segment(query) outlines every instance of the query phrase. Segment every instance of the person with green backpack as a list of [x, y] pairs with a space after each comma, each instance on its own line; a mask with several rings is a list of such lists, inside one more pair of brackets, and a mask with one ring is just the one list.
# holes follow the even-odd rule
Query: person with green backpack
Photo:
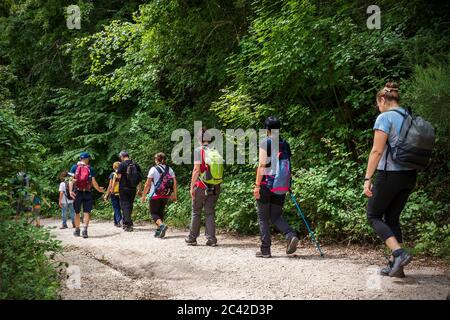
[[210, 147], [211, 137], [206, 128], [202, 128], [198, 134], [198, 140], [201, 145], [194, 150], [194, 167], [192, 173], [190, 190], [192, 201], [192, 216], [190, 232], [185, 241], [187, 245], [193, 246], [197, 245], [197, 239], [200, 233], [201, 221], [201, 213], [204, 208], [205, 214], [205, 233], [207, 240], [206, 245], [215, 247], [217, 244], [215, 218], [215, 207], [220, 194], [220, 187], [223, 180], [224, 161], [217, 149]]

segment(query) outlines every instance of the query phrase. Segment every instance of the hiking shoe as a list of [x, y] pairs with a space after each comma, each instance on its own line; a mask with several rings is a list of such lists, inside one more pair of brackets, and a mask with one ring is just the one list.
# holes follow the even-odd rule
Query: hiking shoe
[[291, 254], [295, 252], [297, 249], [297, 245], [299, 241], [299, 240], [297, 236], [294, 236], [288, 240], [286, 252], [287, 254]]
[[83, 230], [82, 233], [82, 237], [84, 238], [88, 238], [88, 234], [87, 230]]
[[207, 240], [206, 245], [212, 247], [216, 247], [217, 245], [217, 241], [215, 240]]
[[399, 256], [395, 257], [394, 258], [391, 269], [389, 272], [389, 276], [392, 277], [400, 277], [403, 267], [407, 265], [411, 262], [413, 257], [408, 253], [404, 250]]
[[132, 232], [133, 231], [133, 227], [131, 226], [124, 226], [123, 229], [125, 232]]
[[[393, 262], [391, 261], [390, 260], [387, 266], [380, 269], [379, 274], [382, 276], [389, 276], [390, 270], [391, 272]], [[402, 266], [400, 270], [398, 273], [399, 274], [394, 277], [404, 278], [405, 276], [404, 271]]]
[[196, 246], [197, 244], [197, 243], [196, 239], [193, 239], [189, 237], [188, 237], [184, 239], [186, 240], [185, 241], [187, 245], [192, 246]]
[[161, 231], [159, 226], [155, 231], [154, 237], [156, 238], [160, 237]]
[[259, 258], [271, 258], [271, 254], [270, 253], [264, 254], [260, 251], [259, 251], [257, 252], [256, 253], [256, 257]]
[[161, 224], [160, 227], [160, 233], [159, 238], [163, 238], [164, 237], [166, 232], [168, 228], [167, 225], [163, 224]]
[[67, 229], [68, 228], [67, 224], [63, 224], [60, 228], [61, 229]]
[[80, 235], [80, 229], [78, 228], [76, 228], [73, 234], [74, 236], [79, 237]]

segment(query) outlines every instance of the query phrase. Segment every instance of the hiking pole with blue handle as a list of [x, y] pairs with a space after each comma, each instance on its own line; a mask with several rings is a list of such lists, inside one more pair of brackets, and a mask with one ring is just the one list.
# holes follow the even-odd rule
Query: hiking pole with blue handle
[[318, 251], [319, 251], [321, 257], [324, 257], [324, 255], [319, 244], [310, 228], [310, 227], [302, 211], [301, 210], [299, 205], [292, 191], [290, 190], [289, 190], [291, 197], [292, 200], [296, 207], [299, 214], [303, 220], [310, 234], [310, 235], [314, 242]]

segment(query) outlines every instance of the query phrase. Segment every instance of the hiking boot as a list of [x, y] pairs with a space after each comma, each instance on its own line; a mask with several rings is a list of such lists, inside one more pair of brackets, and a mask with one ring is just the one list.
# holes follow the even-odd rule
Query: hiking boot
[[160, 227], [160, 233], [159, 238], [163, 238], [164, 237], [166, 232], [168, 228], [167, 225], [163, 224], [161, 224]]
[[192, 246], [196, 246], [197, 244], [197, 243], [196, 239], [193, 239], [189, 237], [188, 237], [184, 239], [186, 240], [185, 241], [187, 245]]
[[76, 228], [73, 234], [74, 236], [79, 237], [80, 235], [80, 229], [78, 228]]
[[287, 245], [286, 253], [289, 254], [293, 254], [297, 249], [297, 245], [299, 241], [299, 240], [297, 236], [294, 236], [288, 240]]
[[403, 251], [399, 256], [395, 257], [394, 258], [391, 269], [389, 272], [389, 276], [392, 277], [400, 277], [402, 271], [404, 266], [408, 265], [412, 260], [412, 255], [411, 255], [405, 251]]
[[159, 238], [161, 233], [160, 227], [158, 227], [155, 231], [154, 237], [157, 238]]
[[260, 251], [259, 251], [257, 252], [256, 253], [256, 257], [259, 258], [271, 258], [271, 254], [269, 253], [264, 254]]
[[63, 224], [60, 228], [61, 229], [67, 229], [68, 228], [67, 224]]
[[87, 229], [86, 229], [82, 231], [82, 237], [84, 238], [88, 238], [88, 233]]
[[212, 247], [216, 247], [217, 245], [217, 241], [215, 240], [207, 240], [206, 245]]
[[123, 229], [125, 232], [132, 232], [133, 231], [133, 227], [131, 226], [124, 226]]
[[[391, 261], [390, 260], [387, 266], [380, 269], [379, 274], [382, 276], [389, 276], [389, 274], [392, 268], [393, 262]], [[404, 278], [405, 276], [404, 271], [402, 266], [400, 270], [398, 273], [399, 274], [394, 277]]]

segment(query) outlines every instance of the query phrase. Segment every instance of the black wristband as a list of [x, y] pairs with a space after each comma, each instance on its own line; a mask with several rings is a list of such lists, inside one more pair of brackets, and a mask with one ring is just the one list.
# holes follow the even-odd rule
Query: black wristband
[[365, 181], [370, 181], [372, 179], [370, 178], [365, 177], [364, 180]]

